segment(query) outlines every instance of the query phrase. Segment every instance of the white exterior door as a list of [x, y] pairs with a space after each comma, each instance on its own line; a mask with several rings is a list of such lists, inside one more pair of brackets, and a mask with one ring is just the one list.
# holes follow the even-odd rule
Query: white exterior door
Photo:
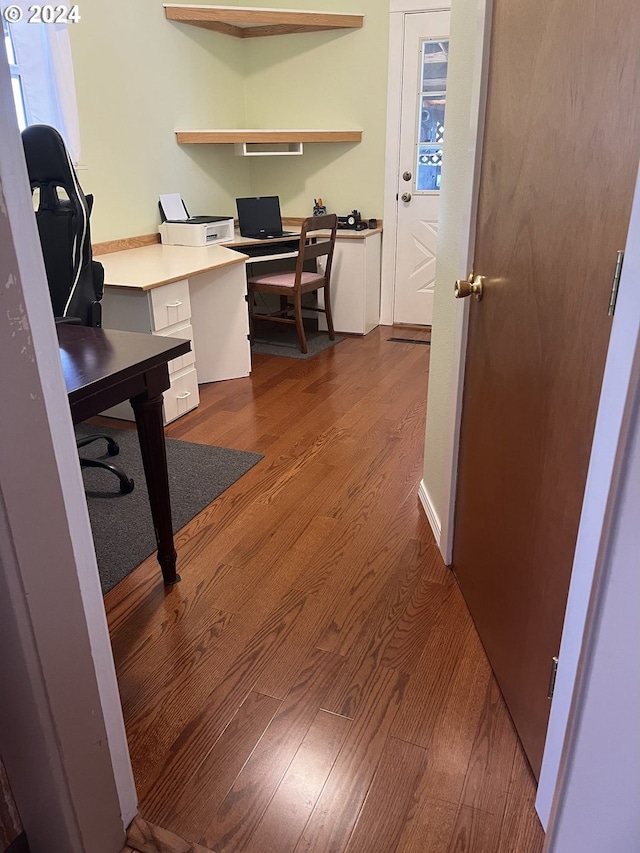
[[393, 315], [393, 322], [429, 326], [432, 322], [441, 170], [444, 140], [444, 121], [449, 44], [450, 13], [446, 11], [405, 14], [399, 157], [397, 180], [397, 215]]

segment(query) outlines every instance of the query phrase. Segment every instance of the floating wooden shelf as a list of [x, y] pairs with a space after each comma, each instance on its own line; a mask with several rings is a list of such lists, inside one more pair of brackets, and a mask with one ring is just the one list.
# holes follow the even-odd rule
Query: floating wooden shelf
[[330, 13], [244, 7], [172, 4], [164, 4], [166, 18], [173, 21], [201, 27], [239, 38], [246, 38], [328, 30], [362, 28], [364, 15], [341, 13]]
[[179, 144], [198, 144], [253, 143], [313, 143], [360, 142], [362, 138], [362, 130], [299, 130], [229, 129], [222, 130], [206, 130], [176, 131], [177, 140]]

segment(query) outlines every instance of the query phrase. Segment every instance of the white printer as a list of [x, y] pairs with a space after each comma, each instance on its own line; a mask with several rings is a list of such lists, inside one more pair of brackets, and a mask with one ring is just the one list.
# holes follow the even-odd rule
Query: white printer
[[159, 227], [162, 244], [171, 245], [194, 246], [198, 247], [223, 242], [232, 242], [234, 235], [234, 222], [233, 217], [216, 216], [204, 216], [190, 217], [180, 195], [176, 193], [160, 195], [159, 205], [163, 221]]

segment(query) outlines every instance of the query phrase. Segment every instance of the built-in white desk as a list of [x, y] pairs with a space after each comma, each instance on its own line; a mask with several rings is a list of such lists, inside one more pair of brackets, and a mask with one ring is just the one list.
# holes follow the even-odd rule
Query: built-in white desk
[[[171, 386], [164, 396], [165, 424], [197, 406], [199, 401], [198, 384], [249, 376], [251, 364], [246, 294], [245, 255], [220, 245], [204, 247], [185, 247], [157, 244], [96, 256], [105, 269], [105, 293], [103, 299], [103, 327], [191, 339], [192, 352], [169, 363]], [[131, 407], [126, 403], [108, 412], [111, 416], [133, 419]]]
[[[164, 396], [165, 424], [196, 407], [199, 401], [198, 384], [248, 376], [251, 369], [245, 264], [294, 258], [298, 252], [288, 247], [286, 252], [249, 257], [241, 251], [250, 245], [263, 246], [295, 241], [295, 237], [285, 237], [265, 242], [242, 237], [237, 232], [232, 243], [198, 247], [189, 247], [155, 244], [95, 256], [105, 269], [105, 294], [103, 300], [103, 327], [191, 339], [191, 352], [169, 363], [171, 386]], [[381, 228], [362, 231], [339, 231], [336, 238], [331, 285], [334, 325], [337, 332], [365, 334], [379, 324]], [[130, 404], [124, 403], [106, 413], [115, 417], [134, 419]], [[295, 231], [295, 225], [284, 224], [288, 230]], [[319, 320], [323, 329], [324, 318], [322, 314]]]
[[[331, 293], [334, 328], [338, 332], [357, 334], [366, 334], [379, 325], [381, 278], [381, 240], [382, 228], [357, 231], [345, 229], [337, 231], [331, 278]], [[242, 237], [236, 230], [233, 242], [224, 244], [241, 251], [243, 246], [261, 244], [265, 242]], [[296, 252], [248, 258], [247, 263], [255, 263], [295, 257]], [[290, 241], [296, 238], [287, 237], [268, 240], [269, 244]], [[289, 231], [295, 231], [294, 221], [285, 221], [282, 226]], [[321, 313], [318, 318], [320, 329], [326, 330], [326, 318]], [[319, 292], [319, 300], [323, 307], [324, 292]]]

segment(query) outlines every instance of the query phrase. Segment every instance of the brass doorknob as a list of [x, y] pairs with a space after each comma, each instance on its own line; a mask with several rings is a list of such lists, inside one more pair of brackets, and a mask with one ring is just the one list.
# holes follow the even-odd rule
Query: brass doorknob
[[478, 302], [482, 299], [483, 294], [484, 276], [475, 276], [472, 272], [466, 280], [458, 280], [455, 282], [454, 291], [455, 298], [465, 298], [473, 295]]
[[407, 192], [406, 192], [402, 194], [401, 198], [403, 202], [410, 202], [412, 197], [411, 193]]

